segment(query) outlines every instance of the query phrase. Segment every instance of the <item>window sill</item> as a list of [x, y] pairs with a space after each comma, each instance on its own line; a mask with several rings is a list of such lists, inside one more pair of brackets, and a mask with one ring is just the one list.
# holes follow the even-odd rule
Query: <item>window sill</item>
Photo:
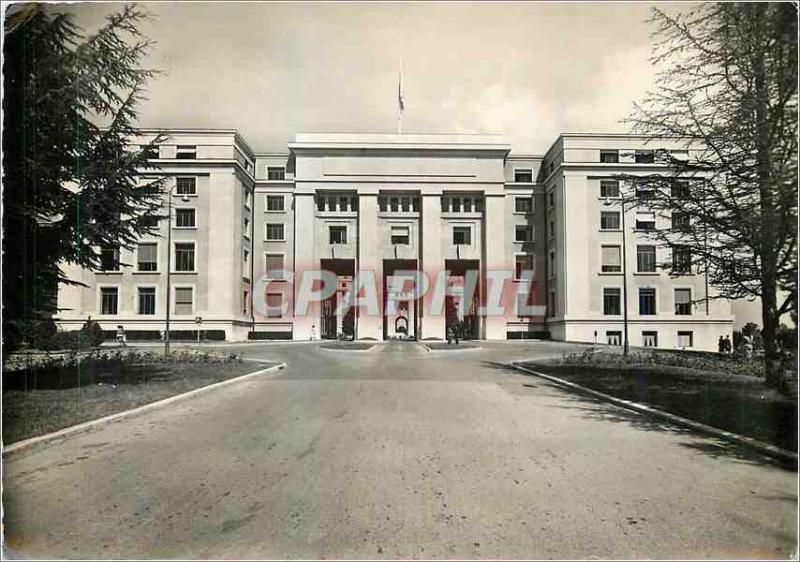
[[173, 229], [177, 231], [188, 231], [197, 230], [198, 226], [189, 226], [191, 227], [183, 226], [174, 226]]
[[130, 272], [134, 275], [153, 275], [153, 274], [157, 275], [161, 273], [160, 271], [141, 271], [138, 270]]
[[265, 239], [264, 242], [286, 242], [286, 241], [285, 237], [284, 239]]
[[271, 210], [267, 209], [263, 212], [273, 214], [284, 213], [287, 211], [285, 210]]
[[606, 272], [600, 271], [602, 272], [598, 272], [598, 275], [603, 276], [619, 276], [623, 275], [623, 272], [619, 271], [620, 272]]
[[622, 233], [622, 229], [601, 229], [603, 228], [599, 229], [599, 232]]
[[198, 273], [198, 271], [197, 270], [189, 271], [177, 271], [173, 270], [171, 273], [172, 275], [179, 274], [190, 275], [194, 275]]
[[173, 197], [177, 197], [184, 198], [184, 197], [189, 198], [197, 198], [198, 196], [198, 194], [197, 193], [191, 194], [183, 194], [175, 193], [174, 192]]
[[634, 277], [635, 276], [658, 276], [662, 274], [659, 272], [633, 272]]

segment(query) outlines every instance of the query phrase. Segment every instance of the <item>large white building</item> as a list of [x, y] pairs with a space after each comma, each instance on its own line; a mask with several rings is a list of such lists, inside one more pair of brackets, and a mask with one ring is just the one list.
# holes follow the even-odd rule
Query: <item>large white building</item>
[[[650, 174], [660, 167], [651, 158], [656, 147], [686, 153], [684, 143], [613, 134], [562, 134], [543, 156], [513, 154], [503, 138], [487, 135], [356, 134], [298, 134], [285, 153], [255, 153], [235, 130], [172, 130], [154, 159], [172, 191], [171, 221], [161, 221], [159, 235], [142, 239], [134, 250], [104, 249], [105, 270], [97, 273], [67, 266], [67, 274], [85, 285], [60, 288], [58, 322], [63, 329], [78, 329], [89, 316], [110, 331], [124, 325], [129, 338], [158, 339], [165, 328], [167, 301], [167, 261], [173, 265], [170, 276], [170, 330], [173, 338], [193, 338], [195, 334], [231, 340], [335, 338], [344, 332], [360, 339], [445, 338], [448, 328], [457, 321], [467, 337], [493, 339], [548, 337], [552, 339], [621, 344], [626, 303], [630, 345], [715, 350], [719, 336], [731, 334], [733, 320], [727, 300], [705, 298], [708, 290], [702, 273], [690, 270], [677, 277], [660, 268], [672, 258], [640, 232], [663, 222], [640, 204], [621, 216], [619, 174]], [[335, 275], [335, 289], [302, 313], [303, 276], [319, 269]], [[339, 306], [355, 287], [368, 296], [371, 283], [378, 308]], [[414, 271], [422, 271], [431, 283], [425, 296], [413, 292]], [[499, 285], [503, 312], [482, 314]], [[508, 280], [492, 287], [495, 272], [508, 272]], [[147, 144], [158, 132], [145, 130], [137, 143]]]

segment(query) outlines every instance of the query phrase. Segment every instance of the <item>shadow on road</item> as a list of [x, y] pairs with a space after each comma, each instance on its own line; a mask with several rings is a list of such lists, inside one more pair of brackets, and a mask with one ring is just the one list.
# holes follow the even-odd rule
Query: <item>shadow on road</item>
[[589, 395], [580, 394], [579, 391], [571, 391], [542, 378], [527, 374], [500, 363], [484, 361], [484, 367], [504, 371], [511, 371], [535, 381], [537, 385], [547, 386], [558, 389], [568, 394], [569, 405], [559, 407], [577, 412], [584, 417], [601, 422], [624, 423], [642, 431], [657, 431], [703, 439], [682, 442], [680, 445], [690, 450], [708, 455], [714, 458], [732, 458], [742, 462], [766, 466], [772, 466], [791, 471], [797, 471], [797, 464], [764, 455], [731, 441], [709, 436], [701, 432], [676, 425], [642, 413], [625, 409]]

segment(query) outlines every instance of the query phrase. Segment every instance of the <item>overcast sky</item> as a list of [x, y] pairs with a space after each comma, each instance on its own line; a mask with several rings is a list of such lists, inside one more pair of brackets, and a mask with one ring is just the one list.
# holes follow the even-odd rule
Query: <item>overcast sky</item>
[[[396, 132], [398, 73], [402, 58], [405, 105], [403, 132], [436, 133], [493, 133], [508, 136], [516, 153], [543, 153], [561, 132], [625, 131], [620, 121], [653, 84], [653, 70], [649, 62], [651, 28], [646, 22], [651, 5], [627, 3], [352, 3], [151, 3], [144, 5], [156, 18], [142, 30], [157, 42], [147, 65], [163, 70], [165, 74], [149, 83], [148, 100], [141, 109], [141, 127], [213, 127], [238, 129], [257, 152], [283, 151], [296, 132]], [[70, 7], [84, 27], [91, 29], [108, 13], [122, 6], [112, 4], [81, 4]]]

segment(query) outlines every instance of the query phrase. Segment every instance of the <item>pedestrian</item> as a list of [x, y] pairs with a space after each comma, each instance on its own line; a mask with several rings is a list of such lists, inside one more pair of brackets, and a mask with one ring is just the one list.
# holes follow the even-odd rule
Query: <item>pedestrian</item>
[[454, 327], [454, 334], [455, 344], [459, 346], [459, 342], [461, 327], [461, 322], [457, 322], [455, 326]]
[[454, 331], [452, 325], [451, 325], [447, 327], [446, 332], [446, 340], [448, 345], [451, 345], [453, 338]]
[[120, 346], [126, 346], [126, 336], [124, 328], [122, 325], [118, 325], [117, 328], [117, 332], [116, 337], [117, 341]]
[[310, 335], [310, 340], [312, 340], [312, 341], [316, 339], [316, 336], [315, 325], [313, 325], [311, 326]]
[[724, 336], [720, 335], [718, 342], [718, 351], [720, 354], [725, 353], [725, 341]]
[[725, 337], [725, 353], [730, 354], [732, 353], [732, 345], [729, 334], [728, 336], [727, 334]]

